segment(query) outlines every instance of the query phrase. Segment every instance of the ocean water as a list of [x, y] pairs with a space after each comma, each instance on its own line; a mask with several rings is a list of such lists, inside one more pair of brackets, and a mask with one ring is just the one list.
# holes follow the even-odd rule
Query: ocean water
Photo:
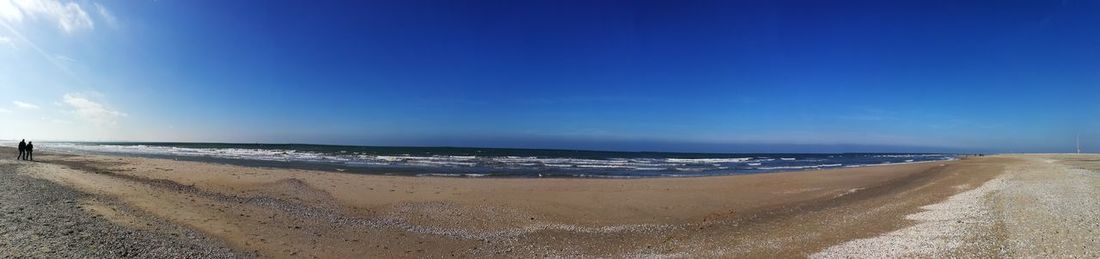
[[165, 143], [55, 142], [36, 143], [36, 149], [64, 153], [87, 153], [142, 156], [272, 167], [317, 169], [347, 172], [431, 176], [477, 177], [596, 177], [605, 178], [672, 177], [721, 175], [868, 166], [956, 159], [954, 154], [910, 153], [779, 154], [751, 153], [696, 153], [630, 152], [527, 149], [435, 147], [388, 147], [281, 144]]

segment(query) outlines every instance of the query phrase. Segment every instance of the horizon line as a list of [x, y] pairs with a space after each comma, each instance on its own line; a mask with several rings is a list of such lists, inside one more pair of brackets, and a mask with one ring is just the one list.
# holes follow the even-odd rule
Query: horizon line
[[[359, 147], [388, 148], [418, 148], [493, 149], [538, 150], [562, 151], [599, 152], [646, 153], [702, 154], [859, 154], [863, 153], [886, 154], [969, 154], [973, 153], [998, 154], [1006, 152], [961, 152], [939, 151], [935, 152], [893, 151], [843, 151], [839, 152], [811, 151], [782, 152], [770, 151], [763, 152], [743, 151], [730, 152], [726, 151], [667, 151], [645, 150], [613, 149], [570, 148], [520, 147], [496, 146], [479, 146], [473, 145], [469, 146], [453, 145], [381, 145], [359, 144], [316, 143], [296, 142], [231, 142], [209, 141], [130, 141], [114, 140], [110, 141], [94, 140], [38, 140], [44, 143], [119, 143], [146, 144], [214, 144], [237, 145], [275, 145], [326, 146]], [[775, 146], [803, 146], [824, 147], [847, 146], [874, 147], [909, 147], [915, 149], [951, 149], [943, 148], [908, 146], [878, 145], [860, 144], [793, 144], [757, 143], [716, 143], [715, 145], [752, 145]], [[17, 141], [19, 139], [0, 139], [0, 142]], [[1037, 152], [1041, 154], [1050, 152]]]

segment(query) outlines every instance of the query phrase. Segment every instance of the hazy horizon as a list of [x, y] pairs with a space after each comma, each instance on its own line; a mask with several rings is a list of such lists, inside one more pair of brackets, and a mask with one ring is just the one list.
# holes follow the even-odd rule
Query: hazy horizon
[[1077, 135], [1085, 152], [1100, 150], [1100, 111], [1100, 75], [1099, 2], [1023, 1], [993, 5], [983, 1], [932, 3], [924, 1], [856, 1], [825, 3], [810, 1], [739, 2], [735, 1], [478, 1], [478, 5], [444, 1], [382, 1], [304, 3], [295, 1], [233, 2], [216, 1], [0, 0], [0, 139], [255, 143], [299, 143], [386, 146], [440, 146], [686, 152], [1073, 152]]

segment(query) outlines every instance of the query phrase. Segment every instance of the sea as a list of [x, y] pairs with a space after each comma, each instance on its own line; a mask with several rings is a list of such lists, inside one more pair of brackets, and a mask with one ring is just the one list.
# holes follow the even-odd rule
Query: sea
[[[36, 150], [59, 153], [121, 155], [222, 163], [250, 166], [305, 169], [372, 174], [456, 177], [563, 177], [608, 178], [685, 177], [762, 173], [782, 171], [799, 171], [953, 160], [957, 158], [957, 154], [937, 153], [707, 153], [639, 152], [538, 149], [449, 147], [400, 147], [288, 144], [173, 143], [153, 142], [36, 142]], [[14, 143], [3, 143], [10, 147]]]

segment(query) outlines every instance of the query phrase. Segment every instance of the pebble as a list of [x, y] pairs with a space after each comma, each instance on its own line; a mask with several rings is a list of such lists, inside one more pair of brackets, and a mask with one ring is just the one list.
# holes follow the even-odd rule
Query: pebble
[[[73, 204], [82, 199], [94, 199], [112, 204], [118, 203], [101, 197], [97, 198], [61, 185], [17, 173], [17, 168], [33, 164], [0, 159], [0, 212], [0, 254], [0, 258], [103, 258], [126, 257], [151, 258], [252, 258], [256, 255], [235, 252], [223, 244], [193, 238], [175, 237], [169, 234], [184, 233], [180, 236], [197, 237], [202, 235], [191, 230], [160, 221], [157, 228], [148, 230], [133, 229], [113, 223], [101, 217], [97, 217]], [[159, 219], [143, 216], [155, 222]]]

